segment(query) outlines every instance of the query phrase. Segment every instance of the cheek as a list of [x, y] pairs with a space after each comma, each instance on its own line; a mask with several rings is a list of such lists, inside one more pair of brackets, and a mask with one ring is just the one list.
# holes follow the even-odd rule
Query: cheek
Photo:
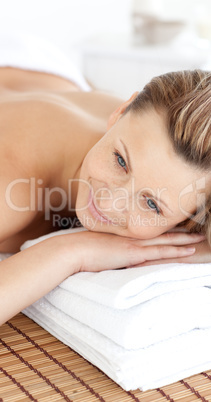
[[89, 179], [97, 179], [97, 180], [102, 182], [106, 182], [111, 174], [111, 159], [109, 153], [109, 151], [105, 148], [107, 147], [94, 147], [87, 155], [82, 166], [83, 170], [83, 175], [84, 175]]
[[169, 225], [168, 221], [166, 218], [162, 217], [158, 220], [157, 216], [153, 216], [149, 218], [143, 217], [135, 221], [131, 219], [129, 225], [128, 224], [128, 229], [130, 233], [130, 236], [137, 238], [144, 239], [148, 239], [156, 237], [171, 229], [174, 225], [173, 226]]

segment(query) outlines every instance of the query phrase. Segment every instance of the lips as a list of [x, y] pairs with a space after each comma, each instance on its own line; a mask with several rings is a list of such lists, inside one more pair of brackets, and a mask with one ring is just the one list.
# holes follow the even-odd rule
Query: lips
[[99, 211], [96, 207], [94, 203], [93, 197], [92, 195], [92, 191], [90, 191], [88, 201], [89, 205], [88, 208], [93, 217], [97, 220], [101, 222], [108, 223], [112, 221], [110, 220]]

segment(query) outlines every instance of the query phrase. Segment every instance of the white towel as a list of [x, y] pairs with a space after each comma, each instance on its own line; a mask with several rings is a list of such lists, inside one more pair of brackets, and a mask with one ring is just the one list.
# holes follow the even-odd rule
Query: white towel
[[85, 91], [89, 91], [90, 87], [76, 66], [71, 61], [69, 57], [52, 43], [40, 37], [20, 31], [16, 32], [15, 34], [9, 31], [0, 32], [0, 66], [8, 67], [14, 67], [28, 70], [44, 72], [57, 75], [67, 79], [75, 83]]
[[157, 297], [149, 301], [141, 303], [136, 306], [122, 310], [109, 307], [103, 305], [92, 301], [75, 293], [67, 291], [59, 287], [46, 295], [46, 299], [55, 307], [75, 319], [104, 335], [119, 345], [128, 349], [134, 349], [143, 348], [171, 337], [176, 336], [189, 331], [195, 328], [201, 329], [211, 327], [211, 289], [204, 287], [174, 292]]
[[[73, 275], [39, 301], [26, 309], [24, 313], [33, 319], [62, 341], [74, 349], [88, 360], [97, 366], [126, 390], [139, 388], [144, 390], [168, 384], [211, 367], [211, 350], [210, 346], [211, 324], [211, 264], [164, 264], [156, 266], [106, 271], [96, 273], [80, 273]], [[29, 247], [47, 237], [84, 230], [82, 227], [53, 233], [35, 240], [26, 242], [21, 249]]]
[[69, 346], [93, 364], [97, 366], [124, 389], [129, 390], [137, 389], [146, 390], [166, 385], [199, 372], [210, 369], [211, 365], [211, 350], [210, 346], [211, 332], [211, 328], [202, 330], [193, 330], [181, 335], [156, 343], [150, 347], [133, 350], [125, 349], [88, 326], [83, 324], [67, 315], [54, 307], [44, 298], [37, 302], [22, 312], [32, 319], [61, 341]]
[[[166, 264], [126, 269], [112, 270], [108, 270], [95, 273], [89, 272], [83, 272], [72, 276], [65, 280], [59, 287], [87, 298], [101, 304], [114, 308], [123, 309], [131, 307], [158, 296], [178, 290], [191, 289], [201, 286], [211, 286], [211, 263], [201, 264], [195, 264], [174, 263], [170, 264]], [[21, 251], [49, 237], [65, 234], [69, 234], [85, 230], [84, 228], [78, 228], [58, 231], [41, 237], [37, 239], [25, 242], [21, 247]]]
[[0, 253], [0, 261], [2, 261], [7, 258], [13, 255], [12, 253]]
[[172, 264], [165, 264], [143, 267], [132, 268], [125, 270], [118, 270], [104, 271], [97, 273], [81, 273], [65, 280], [61, 285], [64, 290], [75, 292], [89, 299], [108, 306], [121, 309], [128, 308], [161, 295], [169, 293], [173, 291], [195, 288], [199, 286], [211, 286], [211, 264], [194, 264], [174, 263]]

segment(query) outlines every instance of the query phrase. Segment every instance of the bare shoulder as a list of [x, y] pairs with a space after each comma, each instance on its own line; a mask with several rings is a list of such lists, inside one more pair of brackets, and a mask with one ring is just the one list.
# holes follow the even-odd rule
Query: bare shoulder
[[56, 177], [63, 167], [66, 160], [72, 162], [70, 174], [74, 174], [75, 169], [91, 146], [104, 134], [107, 128], [107, 121], [113, 110], [121, 104], [121, 99], [99, 92], [39, 92], [14, 92], [3, 97], [0, 96], [0, 155], [1, 159], [0, 168], [0, 175], [3, 168], [5, 174], [5, 165], [7, 171], [12, 169], [21, 173], [25, 171], [31, 175], [41, 174], [44, 179], [48, 180], [48, 175]]
[[8, 162], [9, 166], [14, 167], [19, 170], [23, 171], [24, 169], [31, 174], [38, 172], [44, 167], [46, 172], [47, 164], [53, 157], [56, 164], [56, 157], [62, 149], [68, 130], [71, 135], [71, 128], [76, 122], [74, 115], [71, 111], [68, 103], [52, 95], [38, 94], [21, 94], [6, 99], [0, 105], [1, 112], [0, 115], [0, 155], [1, 157], [0, 170], [3, 165], [2, 161]]
[[[31, 190], [38, 191], [44, 196], [46, 188], [61, 188], [66, 190], [67, 179], [73, 178], [86, 154], [101, 134], [101, 124], [96, 124], [93, 115], [77, 105], [74, 101], [59, 94], [38, 93], [34, 94], [20, 94], [15, 93], [0, 98], [0, 198], [1, 218], [0, 243], [12, 238], [14, 243], [14, 236], [28, 228], [33, 226], [33, 232], [36, 221], [40, 229], [42, 218], [38, 203], [33, 204]], [[56, 195], [51, 201], [55, 206], [60, 201]], [[36, 198], [40, 203], [43, 199]], [[49, 229], [43, 228], [43, 232]], [[39, 214], [39, 223], [37, 220]]]
[[[33, 226], [39, 215], [39, 229], [41, 224], [42, 217], [39, 213], [39, 204], [31, 205], [31, 181], [35, 184], [35, 191], [47, 188], [61, 188], [66, 191], [68, 180], [75, 177], [84, 158], [89, 150], [104, 134], [106, 130], [108, 117], [115, 107], [120, 104], [121, 100], [100, 93], [36, 92], [18, 93], [14, 92], [5, 96], [0, 96], [0, 198], [1, 218], [0, 243], [21, 232], [31, 225]], [[51, 200], [55, 207], [59, 202], [58, 195]]]
[[110, 93], [95, 90], [88, 92], [80, 92], [82, 91], [74, 92], [66, 92], [64, 95], [65, 97], [95, 118], [104, 120], [106, 122], [113, 111], [121, 105], [124, 101], [123, 99], [117, 96]]

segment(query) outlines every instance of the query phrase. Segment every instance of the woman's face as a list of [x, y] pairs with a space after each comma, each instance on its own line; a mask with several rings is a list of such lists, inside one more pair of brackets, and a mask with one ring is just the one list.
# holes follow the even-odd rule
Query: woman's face
[[176, 155], [172, 147], [167, 130], [164, 115], [151, 109], [138, 114], [130, 112], [122, 116], [121, 110], [116, 114], [107, 132], [102, 138], [89, 152], [84, 160], [81, 170], [76, 206], [76, 213], [83, 226], [93, 231], [106, 232], [141, 239], [153, 238], [167, 231], [188, 218], [205, 200], [205, 187], [207, 183], [208, 177], [200, 171], [189, 165]]

